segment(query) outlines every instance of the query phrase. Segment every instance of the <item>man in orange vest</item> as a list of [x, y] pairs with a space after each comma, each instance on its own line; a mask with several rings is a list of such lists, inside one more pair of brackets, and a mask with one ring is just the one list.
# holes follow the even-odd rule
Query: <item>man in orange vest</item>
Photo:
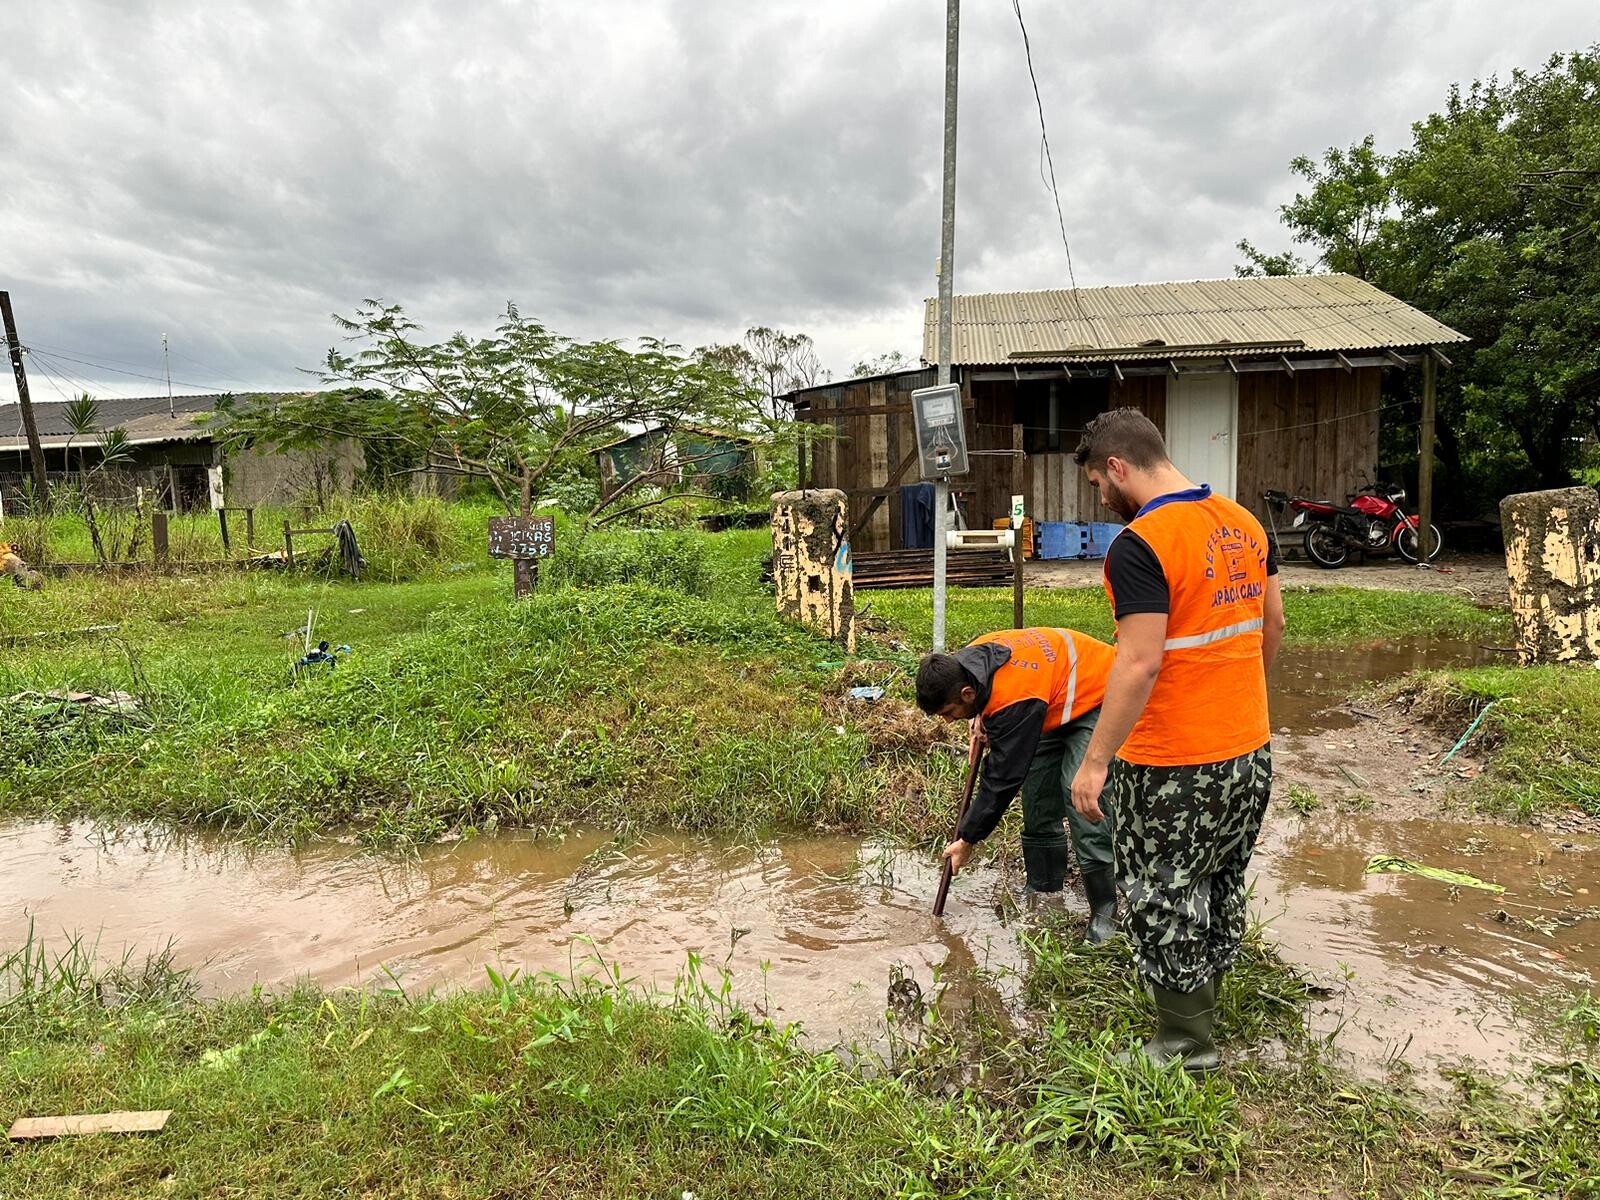
[[1139, 411], [1124, 407], [1091, 420], [1074, 456], [1105, 505], [1129, 522], [1109, 548], [1104, 569], [1106, 590], [1117, 622], [1116, 650], [1099, 721], [1071, 789], [1074, 808], [1091, 821], [1101, 820], [1103, 786], [1114, 804], [1116, 866], [1139, 968], [1150, 984], [1159, 1026], [1143, 1053], [1160, 1063], [1179, 1058], [1190, 1071], [1211, 1070], [1221, 1061], [1212, 1036], [1218, 983], [1238, 954], [1246, 924], [1245, 873], [1269, 801], [1271, 764], [1266, 678], [1283, 636], [1284, 618], [1274, 551], [1259, 521], [1240, 505], [1188, 480], [1170, 461], [1160, 431]]
[[1020, 789], [1023, 803], [1022, 847], [1028, 888], [1036, 893], [1061, 891], [1067, 867], [1068, 825], [1091, 909], [1087, 939], [1099, 943], [1115, 933], [1115, 891], [1111, 822], [1090, 822], [1071, 808], [1068, 789], [1093, 731], [1114, 656], [1112, 646], [1071, 629], [1035, 628], [990, 633], [952, 654], [929, 654], [920, 664], [916, 684], [919, 708], [949, 720], [977, 720], [988, 747], [977, 791], [955, 838], [943, 852], [955, 873], [966, 864], [976, 844], [991, 834]]

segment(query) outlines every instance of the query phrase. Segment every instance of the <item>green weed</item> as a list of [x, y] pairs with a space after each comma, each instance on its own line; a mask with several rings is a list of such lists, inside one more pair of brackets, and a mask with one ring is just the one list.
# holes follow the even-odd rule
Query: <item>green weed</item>
[[1290, 782], [1284, 792], [1284, 801], [1294, 811], [1302, 816], [1307, 816], [1321, 807], [1321, 800], [1312, 790], [1298, 783]]

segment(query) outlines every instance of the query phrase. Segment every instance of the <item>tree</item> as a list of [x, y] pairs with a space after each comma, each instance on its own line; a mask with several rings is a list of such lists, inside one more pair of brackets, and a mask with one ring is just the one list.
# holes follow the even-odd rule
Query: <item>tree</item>
[[1290, 250], [1275, 255], [1258, 250], [1248, 239], [1242, 239], [1236, 245], [1236, 249], [1245, 256], [1246, 262], [1235, 266], [1235, 275], [1239, 277], [1286, 276], [1306, 273], [1309, 265]]
[[919, 366], [898, 349], [856, 362], [851, 369], [851, 378], [863, 378], [880, 375], [884, 375], [915, 368]]
[[[64, 405], [61, 416], [70, 431], [63, 454], [69, 467], [72, 444], [80, 438], [78, 465], [79, 505], [98, 560], [103, 567], [123, 557], [124, 551], [116, 528], [104, 532], [94, 493], [98, 477], [111, 468], [131, 460], [132, 448], [124, 430], [102, 431], [98, 401], [90, 394], [84, 393]], [[136, 508], [125, 552], [129, 559], [137, 552], [144, 513]], [[94, 467], [88, 465], [88, 452], [92, 443], [99, 451]]]
[[[668, 437], [685, 424], [728, 425], [756, 403], [749, 385], [717, 363], [655, 339], [644, 339], [632, 350], [615, 341], [579, 342], [560, 336], [509, 304], [494, 333], [480, 338], [457, 333], [442, 342], [428, 343], [400, 305], [367, 299], [350, 318], [334, 316], [353, 349], [331, 348], [318, 377], [332, 389], [263, 401], [250, 397], [225, 397], [217, 407], [230, 443], [263, 442], [288, 450], [346, 438], [381, 447], [380, 458], [397, 469], [449, 473], [485, 480], [511, 515], [529, 515], [557, 481], [570, 478], [601, 445], [632, 432], [655, 428]], [[586, 516], [599, 522], [667, 498], [642, 479], [634, 479], [596, 502]]]
[[[1345, 151], [1330, 148], [1319, 161], [1298, 158], [1291, 167], [1311, 185], [1280, 212], [1295, 240], [1314, 249], [1324, 268], [1356, 274], [1470, 336], [1473, 342], [1452, 352], [1455, 369], [1440, 376], [1439, 447], [1448, 486], [1456, 498], [1567, 484], [1580, 464], [1584, 434], [1600, 439], [1600, 46], [1549, 60], [1541, 69], [1451, 88], [1443, 110], [1413, 124], [1411, 145], [1392, 155], [1379, 155], [1370, 136]], [[1243, 243], [1248, 274], [1276, 260]]]
[[764, 326], [747, 329], [742, 342], [704, 347], [699, 353], [702, 358], [738, 376], [749, 385], [757, 410], [751, 414], [758, 426], [780, 421], [791, 414], [780, 398], [790, 392], [827, 381], [829, 376], [816, 352], [812, 339], [806, 334], [791, 334]]

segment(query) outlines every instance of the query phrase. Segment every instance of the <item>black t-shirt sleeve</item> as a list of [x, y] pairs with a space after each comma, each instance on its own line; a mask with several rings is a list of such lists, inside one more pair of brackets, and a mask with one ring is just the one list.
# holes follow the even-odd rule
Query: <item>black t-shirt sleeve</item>
[[1278, 575], [1279, 567], [1275, 539], [1269, 536], [1266, 540], [1267, 550], [1265, 573], [1269, 576]]
[[1170, 595], [1167, 578], [1157, 556], [1146, 541], [1131, 529], [1126, 529], [1115, 538], [1107, 552], [1105, 574], [1115, 600], [1115, 617], [1119, 619], [1130, 614], [1170, 612]]
[[958, 831], [958, 837], [972, 844], [982, 841], [992, 833], [1026, 778], [1043, 732], [1048, 706], [1044, 700], [1030, 699], [1012, 704], [983, 719], [990, 746], [983, 763], [979, 785]]

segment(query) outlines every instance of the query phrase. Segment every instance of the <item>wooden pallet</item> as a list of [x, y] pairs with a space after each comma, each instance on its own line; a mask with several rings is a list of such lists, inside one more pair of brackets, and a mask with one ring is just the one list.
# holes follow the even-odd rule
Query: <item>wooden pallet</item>
[[[854, 587], [859, 590], [932, 587], [934, 552], [930, 549], [869, 552], [854, 555]], [[952, 550], [947, 553], [947, 585], [954, 587], [1006, 587], [1013, 582], [1013, 564], [1005, 550]]]

